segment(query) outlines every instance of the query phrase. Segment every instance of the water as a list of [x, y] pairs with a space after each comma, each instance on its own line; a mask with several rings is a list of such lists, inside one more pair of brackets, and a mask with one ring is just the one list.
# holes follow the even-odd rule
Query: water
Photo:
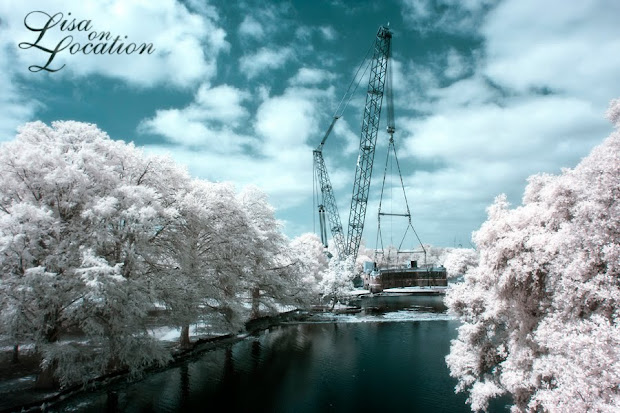
[[[76, 397], [52, 409], [56, 411], [90, 411], [161, 412], [192, 411], [260, 412], [469, 412], [465, 395], [454, 395], [456, 381], [449, 377], [444, 358], [448, 352], [450, 340], [456, 336], [457, 322], [446, 315], [441, 297], [400, 297], [364, 298], [360, 302], [362, 312], [349, 315], [321, 315], [312, 322], [279, 326], [221, 349], [210, 351], [181, 365], [152, 375], [137, 383], [123, 383], [109, 389]], [[506, 399], [492, 405], [490, 411], [505, 411]]]

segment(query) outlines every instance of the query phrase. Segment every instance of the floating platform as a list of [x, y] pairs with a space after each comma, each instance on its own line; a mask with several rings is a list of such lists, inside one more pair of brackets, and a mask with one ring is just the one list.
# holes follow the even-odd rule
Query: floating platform
[[379, 292], [371, 292], [370, 289], [356, 289], [348, 293], [352, 296], [356, 296], [361, 298], [375, 296], [392, 296], [433, 295], [445, 295], [448, 287], [439, 286], [435, 287], [431, 286], [432, 287], [414, 287], [392, 288], [386, 289]]
[[363, 276], [364, 288], [367, 288], [372, 294], [389, 290], [399, 289], [398, 293], [428, 293], [436, 288], [438, 292], [446, 289], [448, 284], [447, 279], [447, 272], [444, 266], [437, 267], [430, 265], [419, 267], [413, 265], [406, 267], [378, 268]]

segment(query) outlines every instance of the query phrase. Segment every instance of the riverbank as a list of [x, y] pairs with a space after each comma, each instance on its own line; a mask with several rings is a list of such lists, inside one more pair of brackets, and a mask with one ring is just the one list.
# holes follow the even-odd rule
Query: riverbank
[[[247, 322], [243, 333], [199, 337], [195, 336], [190, 348], [183, 349], [178, 346], [178, 331], [173, 328], [162, 328], [158, 335], [170, 348], [173, 360], [164, 366], [148, 368], [144, 372], [144, 376], [174, 367], [211, 350], [229, 346], [258, 332], [272, 328], [282, 324], [308, 321], [312, 316], [326, 312], [337, 316], [332, 321], [341, 322], [340, 317], [364, 311], [373, 314], [383, 311], [383, 304], [376, 306], [391, 297], [416, 296], [435, 296], [445, 293], [445, 289], [425, 287], [409, 287], [398, 289], [392, 289], [372, 294], [367, 290], [353, 290], [350, 295], [353, 300], [361, 299], [357, 305], [345, 305], [339, 304], [333, 309], [329, 306], [316, 306], [309, 310], [294, 310], [271, 316], [266, 316]], [[39, 369], [38, 361], [34, 355], [26, 349], [20, 355], [20, 364], [11, 364], [12, 353], [8, 348], [0, 356], [0, 378], [3, 382], [0, 386], [0, 413], [6, 413], [19, 411], [30, 412], [38, 412], [83, 392], [97, 390], [124, 380], [131, 382], [140, 380], [129, 378], [129, 371], [117, 371], [91, 380], [85, 386], [81, 385], [54, 391], [34, 390], [33, 386]], [[395, 320], [390, 316], [389, 321]]]
[[[128, 370], [120, 370], [92, 379], [85, 385], [78, 385], [58, 390], [37, 390], [33, 388], [39, 369], [38, 358], [27, 347], [20, 355], [18, 363], [12, 363], [12, 350], [3, 351], [0, 355], [0, 379], [2, 383], [0, 391], [0, 413], [19, 412], [38, 412], [43, 411], [53, 405], [85, 391], [92, 391], [125, 380], [129, 382], [139, 380], [131, 378]], [[144, 376], [173, 367], [203, 353], [214, 349], [228, 346], [246, 338], [251, 335], [287, 322], [303, 321], [310, 317], [314, 311], [293, 310], [275, 315], [262, 317], [258, 319], [247, 321], [244, 333], [234, 334], [228, 334], [199, 338], [192, 342], [191, 347], [183, 349], [179, 347], [176, 341], [167, 343], [170, 347], [173, 360], [164, 366], [147, 368], [144, 372]]]
[[[313, 312], [306, 321], [285, 322], [224, 347], [204, 352], [175, 366], [149, 375], [142, 380], [132, 383], [121, 382], [95, 391], [87, 391], [53, 407], [53, 412], [78, 411], [174, 412], [216, 410], [222, 405], [229, 413], [260, 412], [281, 412], [316, 413], [325, 412], [358, 413], [362, 411], [412, 411], [442, 413], [467, 413], [466, 394], [453, 392], [456, 381], [450, 377], [444, 359], [455, 336], [459, 321], [448, 315], [441, 296], [400, 295], [358, 299], [351, 303], [360, 307], [350, 312]], [[491, 405], [490, 412], [508, 411], [503, 406]]]

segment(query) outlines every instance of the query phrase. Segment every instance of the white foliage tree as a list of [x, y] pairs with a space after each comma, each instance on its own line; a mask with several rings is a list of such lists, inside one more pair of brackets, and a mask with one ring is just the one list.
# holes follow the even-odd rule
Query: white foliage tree
[[[189, 325], [200, 320], [220, 331], [239, 331], [250, 317], [257, 317], [261, 308], [277, 311], [279, 306], [303, 302], [301, 273], [293, 271], [296, 257], [282, 233], [263, 192], [252, 186], [237, 196], [232, 185], [194, 180], [168, 158], [147, 156], [130, 144], [112, 140], [94, 125], [71, 121], [53, 123], [51, 127], [39, 122], [24, 125], [14, 141], [0, 146], [0, 323], [2, 334], [17, 349], [19, 344], [33, 344], [41, 358], [40, 387], [72, 384], [121, 367], [137, 373], [147, 366], [168, 362], [171, 353], [149, 333], [148, 312], [162, 303], [168, 308], [167, 321], [182, 328], [181, 345], [189, 345]], [[252, 313], [247, 305], [249, 292], [252, 299]]]
[[[170, 357], [156, 341], [150, 338], [144, 324], [144, 318], [154, 296], [144, 258], [152, 247], [151, 240], [177, 213], [168, 204], [170, 196], [160, 188], [165, 179], [182, 180], [186, 176], [164, 158], [148, 158], [131, 145], [112, 140], [94, 125], [68, 121], [54, 123], [49, 127], [40, 122], [24, 125], [14, 141], [3, 144], [0, 150], [0, 284], [1, 321], [14, 341], [34, 343], [42, 359], [43, 372], [39, 377], [39, 385], [48, 386], [58, 379], [62, 385], [82, 380], [105, 371], [108, 367], [121, 366], [136, 371], [149, 364], [165, 362]], [[66, 339], [68, 333], [76, 329], [82, 331], [93, 344], [89, 351]]]
[[324, 273], [323, 277], [318, 286], [321, 295], [324, 302], [331, 303], [332, 310], [338, 302], [347, 296], [347, 293], [353, 289], [353, 279], [355, 275], [354, 268], [354, 263], [352, 257], [347, 257], [345, 260], [339, 260], [334, 258], [330, 260], [328, 268]]
[[242, 320], [242, 307], [238, 295], [241, 288], [240, 281], [234, 270], [239, 262], [245, 258], [245, 247], [249, 241], [247, 224], [244, 213], [237, 202], [233, 186], [225, 183], [212, 183], [193, 179], [182, 192], [177, 193], [175, 205], [178, 210], [178, 217], [169, 224], [167, 230], [155, 240], [159, 248], [151, 261], [152, 266], [156, 272], [165, 275], [159, 279], [162, 284], [160, 288], [162, 302], [170, 309], [175, 322], [181, 325], [180, 345], [185, 347], [190, 345], [189, 332], [190, 324], [201, 320], [215, 328], [237, 330], [241, 328]]
[[464, 274], [470, 269], [477, 266], [479, 257], [476, 250], [467, 248], [455, 248], [449, 250], [446, 254], [443, 260], [443, 265], [446, 269], [448, 277], [454, 278]]
[[275, 209], [268, 203], [267, 195], [256, 186], [248, 185], [238, 195], [238, 200], [245, 213], [248, 224], [248, 232], [250, 240], [246, 246], [247, 254], [244, 258], [245, 274], [251, 302], [251, 308], [250, 319], [258, 318], [265, 313], [277, 313], [282, 305], [299, 305], [304, 298], [297, 287], [297, 280], [291, 278], [291, 267], [295, 265], [295, 261], [291, 255], [286, 237], [281, 233], [279, 224], [274, 215]]
[[[465, 282], [448, 292], [446, 303], [463, 323], [446, 359], [452, 376], [458, 379], [457, 391], [469, 391], [469, 401], [473, 410], [485, 410], [491, 398], [508, 393], [514, 400], [513, 411], [548, 411], [553, 412], [620, 411], [620, 283], [620, 132], [617, 128], [602, 144], [597, 147], [572, 170], [564, 170], [560, 176], [540, 175], [530, 177], [521, 206], [511, 210], [504, 196], [499, 196], [488, 210], [488, 219], [473, 237], [480, 253], [480, 264], [465, 275]], [[616, 100], [608, 112], [610, 118], [619, 127], [620, 101]]]
[[328, 261], [323, 244], [317, 235], [313, 233], [305, 233], [293, 239], [290, 243], [291, 252], [296, 262], [296, 269], [299, 273], [300, 282], [305, 294], [310, 297], [318, 296], [320, 293], [319, 288], [319, 284], [323, 278], [323, 273], [328, 269]]

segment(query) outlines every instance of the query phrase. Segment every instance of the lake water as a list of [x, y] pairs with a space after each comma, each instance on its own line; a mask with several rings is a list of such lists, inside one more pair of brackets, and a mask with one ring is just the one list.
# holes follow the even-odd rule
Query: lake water
[[[321, 315], [306, 323], [279, 326], [249, 337], [226, 348], [209, 351], [180, 365], [152, 375], [134, 384], [120, 383], [109, 389], [81, 395], [55, 407], [53, 411], [89, 411], [162, 412], [192, 411], [259, 412], [470, 412], [463, 394], [454, 394], [455, 380], [449, 377], [444, 359], [449, 351], [450, 340], [456, 337], [457, 322], [446, 315], [441, 296], [368, 297], [359, 301], [363, 311], [348, 315]], [[507, 411], [505, 399], [491, 405], [491, 411]]]

